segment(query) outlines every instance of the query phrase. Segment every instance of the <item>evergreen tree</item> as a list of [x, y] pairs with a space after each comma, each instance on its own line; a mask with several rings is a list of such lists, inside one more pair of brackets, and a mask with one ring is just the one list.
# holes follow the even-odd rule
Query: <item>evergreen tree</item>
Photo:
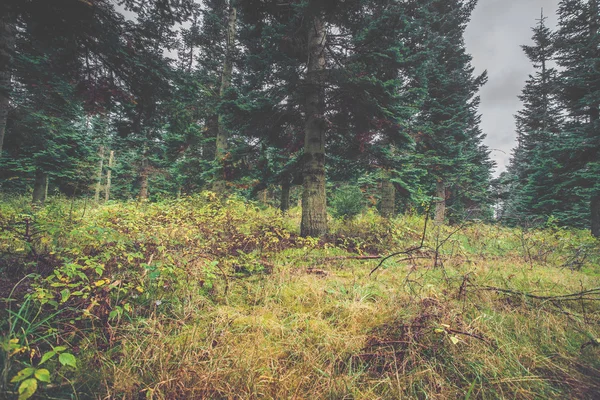
[[555, 209], [555, 183], [552, 178], [553, 164], [553, 146], [558, 145], [561, 127], [561, 112], [557, 99], [557, 71], [552, 66], [555, 51], [554, 42], [554, 35], [545, 24], [546, 19], [542, 14], [533, 30], [533, 46], [523, 45], [523, 49], [536, 71], [529, 78], [519, 98], [523, 104], [523, 109], [516, 114], [517, 132], [517, 146], [514, 151], [504, 179], [509, 188], [503, 205], [502, 216], [506, 222], [531, 224], [534, 219], [546, 219]]
[[565, 128], [558, 144], [553, 150], [556, 166], [553, 178], [558, 196], [555, 200], [559, 203], [555, 214], [561, 221], [569, 225], [582, 226], [591, 224], [592, 232], [596, 237], [600, 236], [600, 183], [597, 178], [600, 174], [600, 119], [600, 20], [598, 0], [562, 0], [559, 5], [559, 27], [556, 40], [557, 62], [561, 68], [560, 79], [561, 90], [560, 99], [566, 115]]
[[489, 151], [482, 143], [484, 135], [479, 128], [480, 117], [478, 115], [479, 98], [476, 93], [487, 80], [487, 73], [474, 77], [474, 69], [471, 65], [471, 57], [466, 51], [464, 41], [464, 31], [477, 1], [452, 0], [452, 1], [423, 0], [421, 3], [425, 17], [429, 22], [428, 39], [427, 43], [431, 46], [426, 76], [428, 93], [417, 123], [420, 128], [417, 138], [417, 152], [421, 155], [420, 160], [429, 172], [424, 184], [435, 185], [436, 208], [435, 219], [439, 224], [445, 219], [447, 200], [452, 198], [454, 213], [464, 214], [460, 209], [470, 209], [469, 214], [478, 206], [485, 205], [485, 200], [488, 189], [492, 163], [489, 160]]

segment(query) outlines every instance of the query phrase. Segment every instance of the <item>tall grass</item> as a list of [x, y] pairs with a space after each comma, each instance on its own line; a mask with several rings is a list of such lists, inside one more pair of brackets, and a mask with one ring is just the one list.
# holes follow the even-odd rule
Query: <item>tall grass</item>
[[[273, 209], [262, 210], [235, 198], [224, 204], [208, 193], [193, 198], [155, 204], [117, 203], [87, 209], [85, 216], [55, 231], [49, 230], [30, 243], [39, 258], [47, 257], [64, 279], [67, 264], [79, 265], [83, 276], [68, 278], [70, 283], [108, 281], [96, 288], [91, 284], [88, 297], [74, 295], [63, 303], [53, 273], [42, 273], [37, 280], [26, 280], [34, 295], [43, 289], [58, 305], [42, 304], [47, 314], [69, 308], [77, 334], [55, 323], [54, 343], [68, 343], [77, 355], [81, 367], [68, 376], [80, 398], [225, 399], [485, 399], [596, 398], [600, 397], [599, 301], [539, 299], [527, 295], [550, 297], [600, 287], [599, 244], [585, 232], [556, 229], [525, 232], [493, 225], [471, 224], [457, 231], [455, 226], [429, 229], [423, 249], [411, 255], [391, 258], [370, 276], [378, 260], [360, 259], [356, 256], [393, 253], [420, 243], [424, 218], [412, 214], [387, 222], [370, 210], [352, 220], [333, 220], [331, 235], [319, 241], [297, 237], [298, 209], [285, 218]], [[23, 274], [36, 269], [35, 262], [17, 231], [1, 245], [4, 253], [24, 259]], [[19, 208], [4, 202], [0, 219], [6, 224], [19, 222]], [[64, 222], [68, 215], [38, 210], [37, 220]], [[27, 291], [15, 294], [39, 307], [43, 298], [27, 296]], [[24, 359], [12, 356], [13, 374]], [[44, 334], [41, 330], [27, 333], [31, 340]], [[41, 386], [40, 393], [68, 393], [49, 389]], [[12, 334], [2, 326], [4, 341]], [[93, 300], [99, 303], [85, 312]]]

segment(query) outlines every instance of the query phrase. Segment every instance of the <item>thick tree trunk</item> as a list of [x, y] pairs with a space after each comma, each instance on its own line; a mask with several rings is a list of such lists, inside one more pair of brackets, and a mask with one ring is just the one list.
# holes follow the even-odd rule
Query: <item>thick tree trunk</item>
[[104, 197], [105, 202], [108, 202], [110, 197], [111, 183], [112, 173], [112, 169], [114, 165], [114, 152], [115, 151], [111, 150], [109, 156], [108, 166], [106, 178], [105, 193], [105, 199]]
[[102, 179], [102, 175], [104, 159], [104, 146], [100, 146], [99, 148], [98, 155], [100, 159], [99, 163], [99, 167], [97, 175], [97, 180], [95, 194], [95, 198], [94, 198], [96, 203], [99, 203], [100, 199], [101, 186]]
[[327, 233], [326, 193], [325, 188], [325, 138], [326, 122], [324, 118], [324, 85], [326, 34], [325, 24], [322, 16], [315, 16], [310, 24], [308, 34], [308, 62], [306, 80], [306, 111], [304, 154], [302, 210], [301, 236], [320, 236]]
[[4, 6], [0, 6], [0, 156], [2, 155], [3, 145], [5, 136], [10, 96], [12, 85], [11, 80], [12, 58], [12, 53], [14, 49], [15, 41], [15, 26], [14, 24], [15, 14], [11, 12]]
[[590, 206], [591, 210], [591, 232], [594, 237], [600, 238], [600, 193], [597, 193], [592, 197]]
[[[220, 91], [220, 97], [223, 98], [225, 92], [231, 85], [233, 66], [233, 54], [235, 38], [237, 11], [230, 0], [230, 4], [226, 42], [226, 54], [223, 67]], [[222, 115], [218, 115], [218, 125], [216, 143], [216, 160], [219, 166], [219, 169], [212, 189], [217, 193], [224, 194], [226, 190], [226, 177], [223, 170], [227, 161], [227, 155], [229, 134], [224, 125], [224, 120]]]
[[33, 200], [32, 198], [33, 203], [42, 204], [45, 202], [46, 184], [47, 180], [47, 176], [40, 168], [36, 169], [33, 194]]
[[145, 157], [142, 160], [142, 167], [140, 173], [140, 186], [139, 201], [146, 201], [148, 198], [149, 175], [149, 168], [148, 161]]
[[435, 217], [434, 221], [438, 224], [443, 224], [445, 219], [446, 207], [446, 189], [445, 184], [443, 180], [439, 180], [436, 185], [436, 198]]
[[290, 207], [290, 199], [291, 183], [289, 178], [288, 177], [284, 177], [281, 184], [281, 188], [280, 209], [284, 215], [285, 214], [287, 213]]
[[384, 179], [382, 182], [381, 205], [381, 215], [386, 218], [392, 218], [395, 214], [395, 188], [393, 183], [388, 179]]

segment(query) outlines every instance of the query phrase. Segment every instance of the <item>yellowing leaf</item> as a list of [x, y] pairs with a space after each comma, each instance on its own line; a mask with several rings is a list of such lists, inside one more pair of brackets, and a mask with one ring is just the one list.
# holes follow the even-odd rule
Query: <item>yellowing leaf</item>
[[10, 382], [13, 383], [22, 381], [27, 378], [34, 374], [35, 370], [35, 368], [28, 367], [23, 369], [17, 373], [17, 375], [12, 378]]
[[39, 381], [47, 383], [50, 383], [50, 372], [46, 369], [40, 369], [36, 370], [34, 375]]
[[453, 335], [451, 336], [450, 337], [451, 342], [455, 345], [459, 343], [460, 340], [455, 336]]
[[36, 379], [35, 378], [31, 378], [22, 382], [19, 387], [18, 391], [19, 395], [18, 400], [24, 400], [28, 399], [36, 392], [38, 384]]

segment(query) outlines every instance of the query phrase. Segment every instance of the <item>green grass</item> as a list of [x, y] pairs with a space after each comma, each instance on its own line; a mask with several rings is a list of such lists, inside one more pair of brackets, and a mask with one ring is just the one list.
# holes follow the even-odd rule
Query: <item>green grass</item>
[[[424, 248], [411, 259], [401, 255], [390, 259], [370, 275], [379, 260], [359, 260], [351, 257], [372, 254], [384, 255], [420, 244], [424, 218], [410, 214], [387, 222], [370, 211], [351, 221], [331, 221], [332, 234], [322, 240], [298, 238], [299, 209], [286, 216], [233, 199], [224, 205], [208, 193], [193, 198], [156, 204], [114, 203], [100, 207], [74, 204], [59, 200], [42, 210], [27, 210], [25, 202], [7, 200], [0, 204], [0, 225], [15, 227], [5, 233], [1, 245], [2, 290], [10, 288], [27, 273], [38, 273], [35, 279], [25, 279], [12, 293], [12, 300], [21, 304], [24, 298], [46, 316], [61, 311], [36, 329], [17, 335], [19, 327], [31, 326], [2, 312], [2, 319], [12, 323], [2, 327], [3, 344], [18, 336], [24, 350], [17, 354], [2, 351], [5, 379], [1, 388], [9, 397], [18, 385], [6, 381], [25, 366], [39, 364], [39, 355], [51, 347], [64, 343], [78, 357], [78, 370], [51, 363], [52, 384], [39, 386], [38, 393], [63, 399], [76, 392], [80, 398], [227, 399], [554, 399], [571, 398], [592, 399], [600, 397], [600, 349], [594, 340], [600, 336], [600, 300], [562, 301], [532, 298], [518, 293], [552, 297], [600, 287], [600, 245], [585, 232], [560, 229], [529, 231], [472, 223], [448, 237], [457, 227], [429, 227]], [[23, 238], [25, 213], [35, 220], [36, 233], [32, 239]], [[436, 243], [445, 242], [438, 250], [439, 266], [434, 268]], [[488, 286], [509, 290], [514, 294], [487, 290]], [[68, 299], [60, 292], [69, 289]]]

